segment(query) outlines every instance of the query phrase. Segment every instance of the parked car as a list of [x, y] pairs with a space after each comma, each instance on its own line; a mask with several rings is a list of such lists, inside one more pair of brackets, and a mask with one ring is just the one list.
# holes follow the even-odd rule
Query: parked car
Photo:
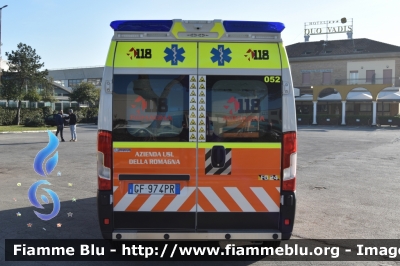
[[[56, 126], [56, 123], [54, 118], [54, 114], [50, 115], [49, 115], [43, 120], [45, 120], [45, 124], [51, 126]], [[63, 114], [64, 126], [68, 126], [69, 124], [69, 115], [67, 114]]]

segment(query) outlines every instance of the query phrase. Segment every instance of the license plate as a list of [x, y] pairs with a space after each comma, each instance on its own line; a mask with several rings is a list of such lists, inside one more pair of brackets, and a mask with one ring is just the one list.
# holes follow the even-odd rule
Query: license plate
[[130, 183], [128, 186], [128, 194], [180, 194], [180, 184], [136, 184]]

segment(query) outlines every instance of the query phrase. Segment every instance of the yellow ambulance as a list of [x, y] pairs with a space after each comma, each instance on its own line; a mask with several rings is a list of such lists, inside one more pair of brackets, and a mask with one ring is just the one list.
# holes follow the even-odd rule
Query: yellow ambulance
[[98, 212], [101, 231], [104, 238], [114, 240], [200, 240], [217, 241], [224, 240], [277, 241], [290, 239], [293, 229], [296, 201], [296, 184], [297, 134], [294, 92], [287, 55], [280, 35], [285, 26], [278, 22], [229, 21], [144, 20], [140, 21], [114, 21], [110, 24], [114, 32], [107, 57], [103, 75], [98, 120]]

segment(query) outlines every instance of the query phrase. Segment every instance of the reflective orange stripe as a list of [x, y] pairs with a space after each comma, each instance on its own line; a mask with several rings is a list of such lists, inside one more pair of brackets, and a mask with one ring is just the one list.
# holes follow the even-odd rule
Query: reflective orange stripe
[[202, 211], [209, 212], [215, 212], [216, 210], [204, 195], [199, 189], [198, 191], [198, 198], [199, 206], [204, 210]]
[[228, 208], [231, 212], [241, 212], [242, 210], [236, 202], [232, 198], [225, 189], [224, 187], [214, 186], [216, 187], [212, 187], [214, 191], [224, 203]]
[[177, 211], [188, 212], [195, 206], [196, 202], [196, 192], [194, 191], [181, 206]]
[[267, 209], [262, 203], [259, 199], [253, 192], [250, 188], [251, 187], [240, 187], [239, 189], [240, 191], [243, 195], [252, 205], [256, 212], [265, 212], [269, 211]]
[[135, 211], [139, 210], [139, 209], [150, 196], [149, 194], [139, 194], [131, 203], [127, 208], [126, 210], [129, 211]]

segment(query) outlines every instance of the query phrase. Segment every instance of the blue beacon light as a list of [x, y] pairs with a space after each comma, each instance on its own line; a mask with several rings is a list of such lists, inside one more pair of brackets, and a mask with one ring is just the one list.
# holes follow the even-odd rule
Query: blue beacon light
[[[110, 27], [115, 31], [131, 31], [162, 32], [168, 32], [172, 29], [173, 21], [171, 20], [119, 20], [111, 22]], [[226, 32], [262, 32], [281, 33], [285, 27], [283, 23], [279, 22], [269, 22], [247, 21], [223, 21]]]
[[284, 24], [280, 22], [267, 22], [247, 21], [223, 21], [223, 24], [225, 28], [226, 32], [262, 32], [281, 33], [285, 28]]
[[144, 31], [149, 32], [153, 31], [162, 32], [169, 32], [172, 26], [173, 22], [172, 20], [120, 20], [118, 21], [114, 21], [110, 23], [111, 28], [115, 31]]

